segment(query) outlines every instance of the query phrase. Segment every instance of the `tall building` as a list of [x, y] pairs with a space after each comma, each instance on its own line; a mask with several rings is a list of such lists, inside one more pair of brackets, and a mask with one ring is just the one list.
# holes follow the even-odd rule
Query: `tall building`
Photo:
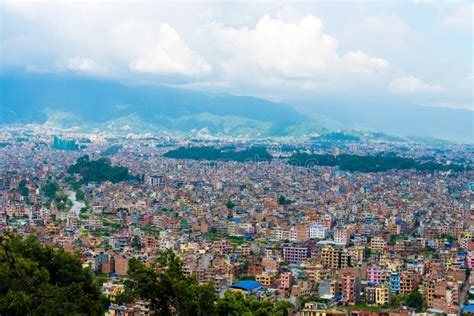
[[307, 259], [309, 254], [308, 249], [307, 247], [301, 246], [300, 246], [287, 245], [283, 247], [283, 257], [286, 262], [291, 263], [301, 263]]
[[284, 295], [287, 292], [285, 291], [291, 287], [292, 279], [292, 273], [287, 271], [282, 273], [280, 279], [280, 287], [279, 285], [280, 294]]
[[386, 270], [381, 268], [380, 267], [371, 265], [367, 270], [367, 278], [368, 282], [375, 284], [377, 284], [389, 281], [390, 277], [390, 273]]
[[310, 224], [309, 229], [309, 237], [315, 239], [313, 238], [319, 239], [323, 239], [327, 238], [329, 230], [324, 226], [315, 222], [314, 222]]
[[163, 186], [165, 182], [164, 180], [164, 176], [162, 175], [151, 175], [147, 177], [147, 183], [151, 186], [155, 187], [158, 186]]
[[355, 305], [360, 301], [361, 283], [360, 277], [353, 271], [343, 271], [341, 274], [341, 279], [342, 299], [347, 302], [347, 304], [351, 305]]
[[350, 239], [350, 234], [348, 230], [345, 228], [339, 227], [334, 229], [334, 242], [337, 244], [346, 245], [349, 243]]
[[390, 277], [390, 290], [392, 294], [399, 294], [400, 292], [400, 274], [397, 272], [391, 272]]
[[321, 254], [323, 265], [328, 268], [339, 269], [346, 268], [351, 266], [351, 257], [346, 250], [340, 247], [327, 246], [322, 249]]
[[419, 276], [416, 272], [412, 271], [403, 271], [400, 276], [400, 294], [403, 295], [408, 295], [418, 289], [419, 280]]
[[375, 304], [377, 305], [381, 305], [390, 304], [391, 298], [390, 288], [389, 285], [385, 284], [378, 284], [375, 288]]
[[447, 313], [457, 313], [459, 306], [459, 287], [458, 283], [454, 281], [450, 281], [442, 279], [438, 279], [434, 280], [429, 280], [424, 287], [424, 295], [426, 299], [427, 305], [430, 308], [441, 310]]

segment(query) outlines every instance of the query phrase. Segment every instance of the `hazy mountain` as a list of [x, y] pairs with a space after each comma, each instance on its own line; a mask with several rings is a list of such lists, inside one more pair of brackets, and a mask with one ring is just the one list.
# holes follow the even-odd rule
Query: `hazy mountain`
[[310, 101], [294, 103], [300, 105], [296, 108], [302, 112], [328, 117], [337, 122], [346, 129], [372, 130], [400, 136], [432, 137], [464, 142], [474, 142], [474, 111], [458, 109], [424, 106], [409, 104], [401, 100], [389, 100], [378, 98], [360, 98], [356, 97], [346, 98], [332, 96], [316, 98]]
[[119, 129], [127, 125], [126, 130], [141, 131], [177, 130], [184, 131], [206, 129], [213, 133], [220, 133], [228, 135], [252, 135], [267, 136], [292, 134], [299, 125], [304, 124], [304, 131], [318, 131], [322, 129], [314, 119], [308, 118], [295, 110], [290, 106], [253, 97], [209, 93], [154, 86], [145, 86], [133, 87], [114, 82], [82, 79], [69, 79], [43, 76], [34, 78], [2, 78], [0, 82], [1, 86], [0, 107], [0, 123], [38, 123], [53, 122], [68, 126], [73, 126], [97, 128]]
[[6, 77], [0, 78], [0, 124], [19, 123], [53, 123], [82, 130], [104, 130], [127, 133], [154, 132], [186, 132], [204, 130], [213, 134], [230, 135], [234, 136], [243, 135], [262, 137], [271, 136], [297, 136], [313, 134], [334, 130], [355, 129], [379, 131], [395, 135], [412, 136], [426, 136], [473, 142], [473, 111], [407, 105], [384, 100], [367, 100], [332, 98], [322, 98], [303, 103], [296, 103], [297, 107], [253, 97], [239, 96], [185, 90], [156, 86], [127, 86], [116, 82], [87, 79], [74, 79], [55, 76], [35, 76], [17, 78]]

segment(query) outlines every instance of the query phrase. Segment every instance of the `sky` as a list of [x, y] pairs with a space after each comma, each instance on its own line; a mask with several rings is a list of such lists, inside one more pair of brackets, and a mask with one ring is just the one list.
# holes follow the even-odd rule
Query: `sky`
[[273, 100], [308, 100], [323, 95], [357, 95], [385, 100], [399, 100], [415, 104], [469, 109], [473, 110], [473, 22], [474, 2], [466, 1], [315, 1], [299, 2], [291, 1], [233, 2], [225, 1], [193, 2], [132, 1], [0, 2], [0, 75], [21, 74], [25, 75], [52, 74], [108, 79], [134, 85], [155, 84], [210, 91], [259, 96]]

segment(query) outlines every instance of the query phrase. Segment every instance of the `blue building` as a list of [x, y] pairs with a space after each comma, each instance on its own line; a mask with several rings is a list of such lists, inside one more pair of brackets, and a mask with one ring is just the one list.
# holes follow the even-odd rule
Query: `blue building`
[[231, 289], [238, 290], [245, 292], [255, 292], [261, 289], [262, 287], [261, 283], [253, 280], [245, 280], [236, 283], [230, 286]]
[[400, 290], [400, 274], [396, 272], [392, 272], [390, 276], [390, 290], [392, 294], [399, 294]]

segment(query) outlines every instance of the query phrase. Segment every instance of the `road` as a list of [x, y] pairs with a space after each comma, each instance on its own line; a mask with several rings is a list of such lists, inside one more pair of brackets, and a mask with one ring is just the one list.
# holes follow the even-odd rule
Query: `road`
[[84, 202], [80, 201], [77, 201], [75, 192], [73, 191], [66, 191], [66, 193], [71, 201], [73, 202], [73, 204], [69, 212], [73, 213], [78, 217], [80, 213], [80, 210], [86, 206]]

